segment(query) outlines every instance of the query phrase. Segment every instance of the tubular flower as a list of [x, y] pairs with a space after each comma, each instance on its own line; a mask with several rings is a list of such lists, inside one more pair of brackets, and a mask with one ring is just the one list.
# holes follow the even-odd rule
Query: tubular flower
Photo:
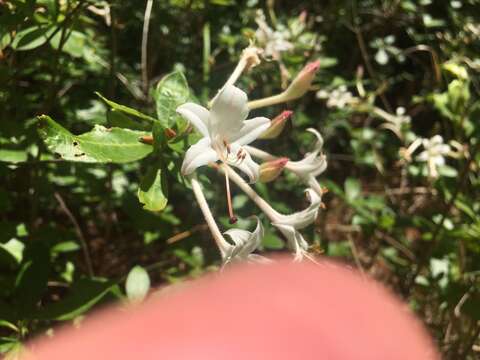
[[255, 182], [259, 175], [259, 165], [253, 161], [250, 155], [243, 146], [249, 144], [260, 136], [270, 125], [270, 120], [264, 117], [257, 117], [246, 121], [249, 112], [247, 95], [240, 89], [232, 85], [228, 85], [222, 88], [214, 100], [210, 111], [196, 103], [185, 103], [177, 108], [177, 112], [194, 126], [203, 137], [187, 150], [182, 166], [183, 175], [189, 175], [199, 167], [212, 162], [220, 161], [238, 168], [248, 176], [250, 182]]
[[228, 235], [232, 241], [234, 245], [229, 245], [228, 249], [225, 249], [224, 264], [236, 260], [260, 260], [264, 257], [258, 255], [252, 254], [261, 244], [264, 234], [264, 229], [260, 221], [257, 216], [257, 225], [254, 231], [252, 232], [240, 229], [231, 229], [225, 232], [224, 235]]
[[289, 247], [294, 250], [296, 259], [301, 259], [308, 249], [308, 244], [298, 230], [306, 227], [315, 221], [318, 214], [319, 208], [322, 204], [320, 195], [314, 190], [310, 188], [306, 190], [307, 197], [311, 204], [305, 209], [290, 215], [280, 215], [272, 225], [278, 228], [287, 239]]
[[326, 156], [321, 152], [323, 145], [323, 139], [319, 132], [313, 128], [309, 128], [308, 131], [314, 134], [317, 138], [313, 151], [305, 155], [304, 159], [297, 161], [289, 161], [285, 167], [289, 170], [293, 172], [314, 190], [320, 197], [324, 192], [316, 179], [316, 177], [325, 171], [327, 166]]

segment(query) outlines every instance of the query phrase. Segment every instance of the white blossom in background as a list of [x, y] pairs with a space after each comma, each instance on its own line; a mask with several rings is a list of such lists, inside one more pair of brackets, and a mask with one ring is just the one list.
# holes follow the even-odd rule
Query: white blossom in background
[[400, 125], [404, 124], [408, 124], [411, 122], [411, 118], [410, 116], [406, 114], [406, 109], [403, 107], [397, 107], [396, 110], [396, 119], [398, 124]]
[[416, 158], [417, 160], [422, 162], [426, 162], [428, 166], [429, 176], [433, 178], [439, 177], [438, 168], [445, 165], [445, 157], [450, 155], [451, 151], [450, 145], [444, 143], [442, 136], [436, 135], [429, 139], [422, 139], [422, 145], [424, 149]]
[[316, 94], [317, 98], [325, 99], [327, 107], [332, 108], [344, 109], [347, 106], [355, 105], [354, 104], [358, 103], [358, 99], [349, 91], [345, 85], [342, 85], [337, 88], [331, 91], [323, 90], [319, 90]]
[[258, 28], [255, 33], [255, 36], [258, 42], [258, 45], [263, 48], [265, 57], [269, 57], [278, 60], [281, 58], [281, 53], [292, 50], [295, 46], [290, 42], [288, 40], [288, 33], [285, 31], [282, 32], [277, 30], [272, 29], [267, 23], [263, 11], [257, 10], [257, 15], [255, 20], [258, 26]]
[[228, 85], [221, 89], [213, 102], [210, 111], [196, 103], [185, 103], [177, 108], [177, 112], [194, 126], [203, 137], [187, 150], [182, 166], [183, 175], [189, 175], [199, 167], [218, 160], [238, 168], [248, 176], [250, 182], [255, 182], [259, 175], [259, 165], [253, 161], [250, 154], [242, 147], [258, 138], [270, 125], [270, 120], [264, 117], [258, 117], [248, 120], [244, 120], [248, 117], [247, 95], [240, 89], [232, 85]]

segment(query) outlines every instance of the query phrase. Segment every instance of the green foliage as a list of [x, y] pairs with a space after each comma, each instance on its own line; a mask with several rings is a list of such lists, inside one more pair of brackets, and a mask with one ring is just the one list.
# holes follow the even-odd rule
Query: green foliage
[[38, 120], [39, 134], [44, 140], [49, 150], [61, 158], [69, 161], [86, 162], [98, 162], [103, 163], [107, 162], [120, 163], [130, 162], [139, 160], [145, 157], [152, 152], [152, 147], [141, 142], [141, 137], [149, 135], [150, 133], [120, 128], [106, 128], [100, 125], [96, 125], [92, 131], [76, 136], [72, 134], [48, 116], [41, 116]]
[[176, 71], [165, 76], [157, 85], [153, 93], [153, 97], [155, 101], [157, 116], [164, 127], [171, 127], [176, 123], [178, 115], [176, 113], [176, 108], [180, 105], [188, 101], [190, 97], [190, 93], [185, 75], [181, 71]]
[[[287, 51], [267, 54], [267, 61], [243, 74], [237, 83], [253, 100], [279, 93], [307, 62], [320, 59], [321, 67], [310, 93], [298, 101], [253, 111], [251, 116], [274, 117], [287, 107], [295, 113], [277, 140], [260, 142], [262, 149], [297, 160], [312, 149], [312, 137], [304, 131], [311, 126], [323, 134], [329, 167], [318, 181], [330, 190], [315, 227], [305, 238], [322, 254], [343, 260], [376, 277], [410, 304], [425, 323], [447, 359], [475, 359], [472, 345], [479, 346], [478, 329], [480, 302], [480, 181], [479, 164], [480, 114], [479, 1], [301, 1], [296, 3], [245, 1], [154, 1], [147, 45], [147, 58], [141, 62], [144, 8], [134, 1], [66, 1], [3, 1], [0, 17], [0, 282], [0, 353], [15, 355], [26, 341], [59, 323], [87, 315], [98, 304], [124, 299], [139, 301], [157, 286], [185, 280], [219, 268], [218, 254], [187, 182], [180, 172], [185, 150], [200, 137], [174, 110], [189, 100], [206, 106], [233, 71], [240, 55], [258, 29], [259, 9], [278, 38], [293, 46]], [[304, 207], [303, 182], [286, 170], [274, 183], [254, 185], [257, 192], [280, 212], [289, 213]], [[208, 199], [223, 226], [228, 228], [223, 180], [204, 167], [198, 173]], [[258, 210], [232, 185], [233, 203], [240, 225], [250, 226], [248, 218]], [[286, 241], [271, 227], [265, 227], [263, 252], [283, 251]], [[438, 134], [449, 152], [426, 148]], [[257, 46], [266, 46], [257, 36]]]

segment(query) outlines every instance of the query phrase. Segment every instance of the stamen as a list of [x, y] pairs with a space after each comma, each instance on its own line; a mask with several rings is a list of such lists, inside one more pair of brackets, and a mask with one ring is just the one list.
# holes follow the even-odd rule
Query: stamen
[[225, 139], [224, 141], [223, 139], [223, 143], [227, 151], [227, 154], [230, 154], [231, 150], [230, 146]]
[[230, 218], [229, 221], [230, 224], [234, 224], [238, 221], [237, 217], [234, 216], [233, 211], [232, 202], [231, 197], [229, 179], [227, 171], [226, 173], [225, 171], [226, 188], [227, 202], [229, 217]]

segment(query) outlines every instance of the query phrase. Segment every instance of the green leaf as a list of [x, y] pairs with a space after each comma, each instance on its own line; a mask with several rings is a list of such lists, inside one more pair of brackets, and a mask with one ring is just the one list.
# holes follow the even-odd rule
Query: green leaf
[[39, 134], [43, 139], [49, 150], [55, 153], [62, 158], [69, 161], [84, 162], [98, 162], [102, 163], [106, 162], [123, 163], [139, 160], [152, 153], [153, 147], [140, 142], [139, 137], [150, 134], [146, 132], [117, 128], [107, 128], [97, 125], [89, 132], [76, 136], [71, 133], [49, 117], [45, 115], [39, 116]]
[[18, 163], [26, 161], [28, 156], [26, 151], [24, 150], [2, 149], [0, 149], [0, 161], [12, 163]]
[[177, 115], [176, 112], [176, 108], [188, 101], [190, 97], [190, 93], [187, 81], [183, 73], [179, 71], [175, 71], [165, 76], [158, 84], [153, 95], [156, 103], [157, 115], [162, 125], [166, 127], [170, 127], [175, 124]]
[[54, 28], [49, 26], [43, 27], [33, 26], [18, 32], [13, 40], [11, 45], [14, 50], [21, 51], [32, 50], [44, 44], [47, 40], [54, 30]]
[[70, 320], [86, 312], [108, 294], [112, 290], [115, 285], [113, 282], [100, 279], [89, 279], [85, 278], [79, 280], [73, 285], [69, 294], [62, 300], [56, 303], [49, 304], [37, 314], [36, 318], [39, 319], [66, 320]]
[[161, 169], [153, 167], [148, 170], [147, 173], [142, 180], [137, 194], [140, 202], [145, 205], [142, 207], [147, 210], [154, 211], [161, 211], [166, 207], [168, 200], [163, 190], [165, 188], [165, 184], [162, 182]]
[[54, 254], [72, 252], [80, 250], [80, 246], [77, 242], [73, 241], [69, 240], [71, 241], [64, 241], [59, 243], [55, 245], [51, 248], [51, 253]]
[[25, 316], [32, 311], [47, 289], [47, 283], [50, 270], [50, 261], [48, 248], [41, 243], [37, 242], [33, 242], [25, 251], [23, 258], [22, 266], [17, 276], [15, 283], [15, 290], [14, 297], [15, 301], [19, 306], [21, 316]]
[[358, 196], [359, 195], [361, 190], [360, 187], [360, 182], [356, 179], [352, 178], [348, 178], [345, 182], [345, 194], [347, 201], [351, 202], [355, 201]]
[[146, 130], [146, 127], [144, 123], [139, 122], [132, 119], [123, 112], [118, 110], [112, 109], [107, 112], [107, 116], [108, 122], [111, 126], [115, 127], [131, 129], [136, 130]]
[[[62, 51], [68, 54], [73, 57], [77, 57], [78, 58], [82, 56], [86, 43], [87, 38], [86, 35], [78, 31], [73, 30], [70, 33], [66, 41], [63, 46]], [[58, 32], [50, 41], [50, 43], [54, 48], [59, 49], [60, 43], [62, 36], [61, 32]]]
[[25, 246], [23, 243], [18, 240], [14, 238], [13, 238], [4, 244], [0, 244], [0, 247], [7, 251], [16, 261], [17, 263], [21, 263], [23, 257], [23, 253]]
[[113, 101], [107, 99], [97, 92], [94, 93], [98, 96], [107, 104], [113, 109], [139, 118], [153, 122], [159, 121], [158, 120], [148, 115], [144, 114], [137, 110], [117, 103]]
[[138, 302], [143, 300], [147, 295], [150, 288], [150, 280], [149, 276], [147, 272], [142, 266], [136, 266], [132, 268], [127, 277], [125, 287], [127, 296], [130, 301]]
[[17, 326], [16, 326], [12, 323], [6, 320], [2, 319], [0, 319], [0, 327], [2, 327], [7, 328], [16, 332], [19, 332], [19, 330]]

